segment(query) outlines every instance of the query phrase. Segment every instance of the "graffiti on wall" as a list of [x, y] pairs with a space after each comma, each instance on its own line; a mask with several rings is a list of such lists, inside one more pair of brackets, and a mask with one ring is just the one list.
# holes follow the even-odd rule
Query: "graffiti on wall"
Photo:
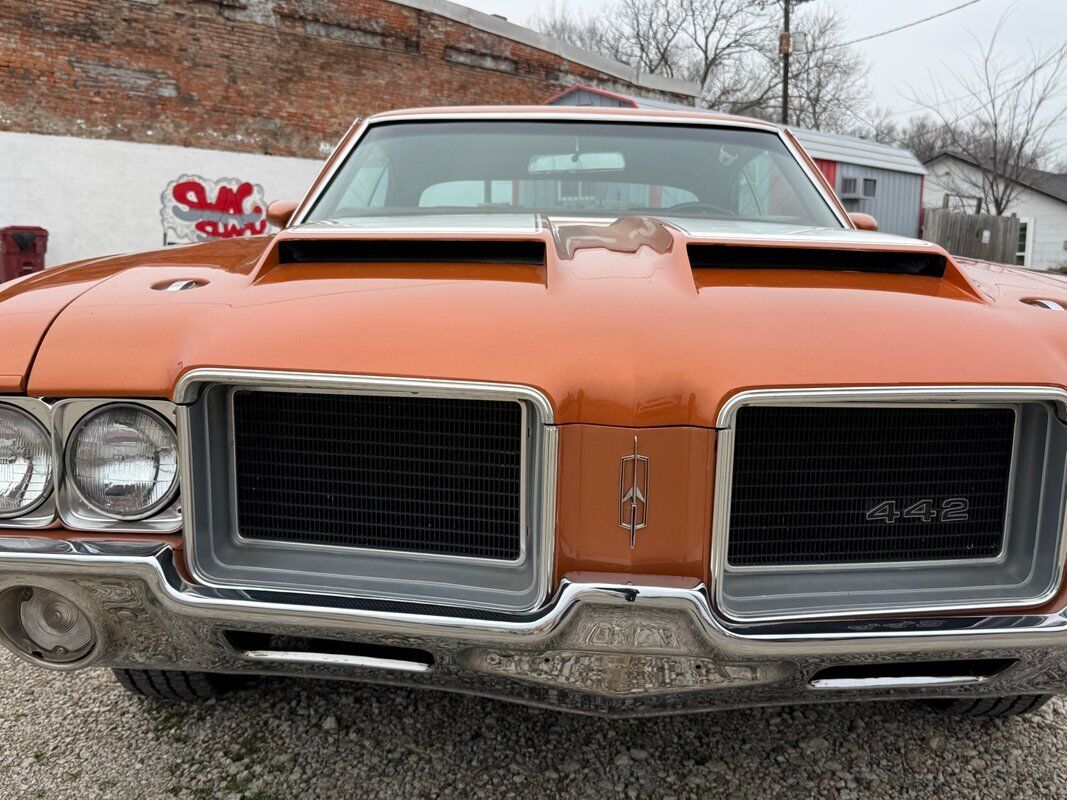
[[167, 185], [161, 197], [162, 207], [161, 213], [165, 244], [190, 243], [209, 241], [215, 239], [257, 235], [267, 232], [266, 205], [262, 186], [235, 178], [211, 180], [196, 175], [183, 175]]

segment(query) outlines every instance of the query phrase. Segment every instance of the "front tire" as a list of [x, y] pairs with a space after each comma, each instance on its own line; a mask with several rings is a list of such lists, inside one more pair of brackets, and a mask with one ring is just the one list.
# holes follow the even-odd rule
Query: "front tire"
[[1041, 694], [1039, 695], [1014, 695], [998, 697], [936, 699], [925, 700], [925, 704], [943, 713], [974, 718], [995, 718], [1025, 715], [1037, 711], [1051, 699], [1053, 695]]
[[213, 673], [175, 670], [114, 669], [113, 673], [119, 684], [129, 692], [152, 699], [174, 702], [202, 700], [218, 697], [238, 687], [242, 681], [235, 676]]

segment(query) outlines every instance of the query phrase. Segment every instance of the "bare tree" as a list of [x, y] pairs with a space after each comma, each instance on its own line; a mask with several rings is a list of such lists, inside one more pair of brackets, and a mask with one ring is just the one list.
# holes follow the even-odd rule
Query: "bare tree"
[[1060, 175], [1067, 175], [1067, 154], [1049, 156], [1046, 166], [1048, 171]]
[[618, 55], [614, 52], [596, 18], [580, 13], [571, 12], [565, 3], [557, 5], [554, 1], [547, 12], [536, 15], [530, 22], [531, 26], [544, 33], [568, 44], [618, 60]]
[[763, 42], [766, 24], [754, 10], [754, 4], [746, 0], [677, 0], [683, 20], [680, 44], [685, 51], [686, 67], [683, 76], [702, 86], [702, 101], [706, 107], [735, 109], [738, 103], [750, 101], [761, 87], [752, 85], [752, 74], [746, 67]]
[[962, 132], [946, 126], [936, 119], [924, 114], [912, 117], [900, 128], [895, 142], [912, 151], [920, 161], [925, 163], [940, 153], [953, 148], [953, 142], [963, 136]]
[[791, 124], [823, 130], [844, 131], [854, 126], [858, 112], [864, 108], [868, 91], [865, 79], [867, 63], [855, 50], [842, 45], [844, 34], [844, 24], [839, 13], [832, 8], [801, 15], [799, 22], [809, 46], [794, 53], [791, 58], [791, 78], [789, 120]]
[[897, 114], [884, 107], [875, 107], [866, 113], [853, 129], [845, 131], [853, 135], [908, 149], [922, 162], [928, 161], [941, 152], [952, 149], [953, 138], [962, 134], [950, 131], [938, 120], [927, 114], [914, 115], [902, 122], [897, 122]]
[[685, 51], [679, 40], [685, 23], [684, 10], [676, 0], [617, 0], [610, 15], [601, 18], [600, 22], [619, 59], [643, 71], [677, 77], [684, 71]]
[[761, 0], [616, 0], [615, 4], [594, 17], [571, 13], [565, 4], [551, 6], [548, 12], [535, 17], [531, 23], [539, 30], [567, 42], [599, 53], [645, 71], [695, 81], [703, 87], [713, 87], [707, 101], [716, 102], [721, 97], [731, 99], [745, 81], [738, 82], [732, 73], [741, 72], [740, 63], [763, 44], [765, 23], [756, 12], [762, 5]]
[[862, 116], [857, 115], [853, 117], [853, 123], [841, 132], [861, 138], [872, 140], [887, 144], [896, 144], [901, 136], [902, 129], [895, 119], [896, 115], [890, 108], [876, 105], [868, 108]]
[[682, 27], [682, 12], [676, 0], [618, 0], [611, 10], [592, 17], [571, 13], [565, 4], [551, 7], [547, 13], [536, 16], [532, 21], [533, 27], [560, 40], [605, 56], [645, 71], [673, 77], [683, 77], [686, 70], [684, 49], [677, 43]]
[[[618, 0], [593, 18], [570, 14], [565, 6], [557, 6], [533, 20], [534, 27], [563, 40], [649, 72], [691, 80], [702, 87], [701, 105], [715, 110], [778, 119], [782, 87], [781, 57], [778, 52], [778, 31], [781, 26], [781, 0]], [[794, 52], [791, 68], [793, 106], [789, 122], [800, 125], [840, 130], [851, 121], [849, 112], [865, 103], [862, 79], [866, 64], [842, 42], [843, 26], [833, 12], [802, 13], [797, 7], [807, 0], [789, 0], [791, 9], [797, 9], [793, 29], [805, 34], [807, 46]]]
[[912, 99], [930, 112], [940, 137], [940, 149], [952, 151], [978, 168], [957, 170], [938, 179], [949, 193], [978, 199], [989, 213], [1003, 215], [1009, 212], [1025, 181], [1050, 156], [1050, 140], [1055, 126], [1064, 119], [1067, 107], [1061, 99], [1063, 82], [1067, 74], [1067, 44], [1049, 52], [1032, 51], [1020, 57], [1009, 58], [999, 51], [997, 42], [1004, 20], [1003, 16], [988, 43], [976, 42], [976, 54], [969, 59], [969, 68], [965, 73], [949, 70], [947, 80], [935, 80], [927, 96], [917, 95]]

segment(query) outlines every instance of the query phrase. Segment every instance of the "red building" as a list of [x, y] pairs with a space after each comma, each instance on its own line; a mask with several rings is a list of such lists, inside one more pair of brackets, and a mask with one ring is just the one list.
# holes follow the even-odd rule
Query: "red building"
[[691, 105], [698, 91], [694, 84], [644, 73], [506, 21], [444, 0], [48, 0], [10, 0], [0, 4], [0, 130], [112, 139], [320, 158], [356, 117], [392, 108], [434, 105], [539, 103], [575, 82]]

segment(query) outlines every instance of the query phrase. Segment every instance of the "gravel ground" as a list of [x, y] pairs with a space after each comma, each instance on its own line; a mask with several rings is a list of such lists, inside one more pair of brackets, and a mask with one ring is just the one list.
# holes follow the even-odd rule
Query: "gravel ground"
[[65, 676], [34, 669], [4, 652], [0, 657], [0, 798], [318, 798], [676, 798], [867, 797], [1024, 798], [1067, 797], [1067, 775], [1055, 754], [1067, 749], [1067, 701], [1056, 700], [1031, 717], [993, 721], [953, 719], [907, 703], [793, 707], [638, 720], [598, 720], [448, 694], [343, 683], [268, 680], [227, 699], [188, 706], [155, 705], [123, 692], [106, 671], [94, 670]]

